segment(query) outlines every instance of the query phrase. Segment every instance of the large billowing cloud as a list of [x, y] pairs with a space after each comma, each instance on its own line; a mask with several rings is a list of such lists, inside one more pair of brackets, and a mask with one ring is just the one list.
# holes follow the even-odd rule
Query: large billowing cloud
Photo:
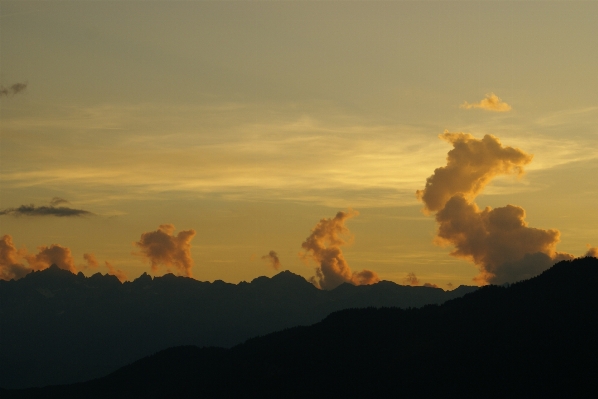
[[168, 272], [176, 271], [180, 274], [191, 277], [193, 262], [190, 252], [191, 247], [190, 243], [196, 233], [193, 229], [181, 231], [176, 236], [174, 235], [175, 227], [171, 224], [164, 224], [159, 226], [158, 230], [144, 233], [142, 234], [140, 240], [134, 244], [140, 248], [142, 256], [148, 259], [154, 272], [158, 270], [160, 266], [164, 266]]
[[589, 244], [588, 246], [588, 250], [585, 255], [585, 256], [590, 257], [594, 257], [598, 258], [598, 247], [591, 247]]
[[436, 169], [433, 175], [427, 178], [425, 189], [416, 191], [417, 197], [424, 202], [425, 210], [434, 212], [442, 209], [448, 200], [455, 195], [458, 194], [472, 201], [494, 177], [501, 174], [523, 174], [523, 167], [531, 162], [533, 156], [515, 148], [509, 147], [503, 147], [499, 139], [491, 135], [486, 135], [480, 140], [467, 133], [453, 133], [446, 131], [438, 137], [453, 145], [453, 149], [448, 152], [447, 159], [447, 165]]
[[261, 259], [266, 261], [271, 265], [274, 270], [279, 270], [281, 265], [278, 255], [275, 251], [271, 250], [268, 254], [261, 257]]
[[466, 102], [460, 105], [460, 108], [467, 109], [473, 109], [475, 108], [480, 109], [497, 112], [506, 112], [511, 110], [512, 108], [510, 105], [504, 102], [497, 96], [494, 93], [490, 93], [478, 103], [469, 104], [471, 103]]
[[14, 95], [25, 90], [27, 87], [27, 83], [16, 83], [8, 87], [0, 86], [0, 97], [5, 96]]
[[503, 146], [496, 137], [489, 135], [480, 140], [468, 134], [446, 132], [441, 136], [455, 147], [448, 153], [447, 166], [436, 169], [433, 175], [428, 178], [424, 190], [417, 191], [417, 197], [424, 202], [424, 212], [435, 212], [438, 225], [436, 244], [455, 246], [450, 255], [471, 260], [479, 267], [480, 273], [475, 279], [481, 283], [497, 283], [512, 282], [531, 277], [545, 270], [557, 261], [565, 259], [573, 259], [572, 255], [556, 252], [556, 245], [559, 241], [560, 234], [558, 230], [530, 228], [525, 221], [525, 211], [518, 206], [510, 205], [493, 209], [489, 207], [481, 210], [473, 201], [494, 176], [501, 174], [523, 174], [523, 167], [531, 161], [532, 156], [518, 149]]
[[345, 238], [349, 233], [349, 229], [344, 225], [346, 220], [359, 214], [357, 211], [350, 210], [346, 212], [339, 211], [334, 218], [325, 218], [320, 220], [317, 225], [313, 228], [311, 233], [302, 244], [304, 252], [299, 255], [303, 258], [315, 260], [319, 265], [315, 271], [317, 275], [311, 278], [311, 282], [318, 287], [324, 289], [332, 289], [345, 282], [348, 282], [356, 285], [371, 284], [378, 282], [379, 278], [375, 272], [368, 270], [364, 270], [360, 272], [353, 272], [350, 268], [341, 251], [341, 246], [348, 244]]

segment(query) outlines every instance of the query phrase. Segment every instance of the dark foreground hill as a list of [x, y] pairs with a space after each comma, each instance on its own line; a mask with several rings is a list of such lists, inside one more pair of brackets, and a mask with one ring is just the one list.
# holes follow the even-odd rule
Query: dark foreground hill
[[250, 283], [228, 284], [221, 281], [210, 283], [172, 275], [153, 278], [146, 274], [132, 282], [120, 283], [116, 277], [97, 274], [88, 278], [81, 274], [76, 275], [55, 266], [43, 271], [32, 273], [17, 281], [0, 281], [0, 387], [15, 388], [71, 383], [104, 376], [122, 366], [166, 348], [182, 345], [231, 347], [249, 338], [300, 325], [314, 324], [334, 311], [348, 308], [374, 306], [420, 307], [426, 304], [441, 303], [472, 291], [478, 287], [461, 287], [449, 293], [437, 288], [402, 286], [385, 281], [369, 286], [342, 285], [331, 291], [320, 291], [302, 277], [286, 271], [271, 278], [259, 277]]
[[5, 393], [5, 397], [85, 398], [256, 397], [472, 397], [493, 398], [528, 397], [595, 397], [598, 392], [596, 381], [598, 374], [598, 260], [593, 257], [559, 263], [536, 278], [506, 287], [489, 286], [440, 306], [432, 305], [417, 309], [380, 308], [352, 309], [333, 313], [321, 322], [309, 327], [298, 327], [250, 340], [231, 349], [184, 347], [171, 348], [131, 364], [106, 377], [85, 383]]

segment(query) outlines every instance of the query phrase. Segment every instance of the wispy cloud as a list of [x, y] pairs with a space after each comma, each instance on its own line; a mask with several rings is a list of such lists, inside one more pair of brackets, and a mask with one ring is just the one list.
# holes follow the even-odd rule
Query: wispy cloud
[[28, 83], [16, 83], [8, 87], [0, 86], [0, 97], [5, 96], [13, 96], [23, 91], [27, 88]]
[[278, 255], [275, 251], [271, 250], [268, 254], [261, 257], [262, 260], [264, 260], [269, 263], [271, 267], [275, 270], [279, 270], [281, 265]]
[[509, 112], [512, 108], [510, 105], [503, 101], [496, 95], [493, 93], [488, 93], [485, 98], [478, 103], [471, 103], [465, 102], [459, 106], [463, 109], [481, 109], [489, 111], [500, 112]]

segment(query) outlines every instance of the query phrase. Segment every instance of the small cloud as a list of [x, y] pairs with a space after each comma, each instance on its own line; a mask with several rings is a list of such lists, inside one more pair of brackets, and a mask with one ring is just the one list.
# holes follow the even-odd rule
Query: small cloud
[[173, 235], [175, 228], [173, 224], [164, 224], [159, 226], [158, 230], [144, 233], [141, 236], [140, 241], [133, 243], [141, 249], [141, 255], [150, 261], [153, 272], [158, 270], [161, 264], [166, 267], [167, 272], [171, 272], [171, 268], [177, 270], [184, 275], [188, 277], [192, 276], [193, 259], [191, 257], [191, 241], [196, 233], [194, 229], [180, 231], [177, 236]]
[[4, 280], [19, 279], [31, 272], [31, 269], [18, 261], [27, 253], [24, 249], [20, 250], [16, 248], [10, 235], [5, 235], [0, 238], [0, 280]]
[[438, 288], [440, 287], [436, 284], [430, 283], [424, 283], [423, 286], [425, 287]]
[[60, 269], [71, 271], [73, 273], [77, 273], [77, 269], [75, 266], [74, 260], [70, 249], [57, 244], [53, 244], [49, 246], [42, 246], [38, 247], [38, 254], [34, 255], [25, 255], [24, 257], [27, 261], [33, 270], [42, 270], [47, 268], [53, 264], [57, 265]]
[[268, 254], [261, 257], [261, 259], [266, 261], [270, 263], [270, 264], [274, 269], [275, 270], [279, 270], [280, 268], [280, 261], [278, 256], [276, 252], [272, 250], [268, 253]]
[[485, 98], [478, 103], [471, 104], [466, 102], [460, 105], [460, 108], [465, 109], [470, 109], [477, 108], [497, 112], [509, 112], [512, 108], [510, 105], [504, 102], [497, 96], [493, 93], [488, 93]]
[[0, 86], [0, 97], [5, 96], [13, 96], [23, 91], [27, 88], [28, 83], [16, 83], [8, 87]]
[[53, 197], [51, 201], [50, 200], [50, 205], [55, 206], [62, 204], [66, 204], [71, 203], [67, 200], [59, 197]]
[[109, 275], [113, 275], [117, 277], [121, 282], [128, 280], [128, 275], [127, 277], [126, 273], [119, 269], [117, 269], [111, 264], [107, 261], [105, 261], [105, 264], [109, 271], [108, 272]]
[[416, 273], [411, 272], [407, 274], [407, 275], [403, 280], [403, 282], [407, 285], [416, 286], [420, 284], [420, 281], [415, 274]]
[[97, 259], [93, 253], [85, 253], [82, 257], [86, 260], [87, 264], [84, 268], [87, 269], [94, 269], [99, 267], [99, 263]]
[[598, 247], [591, 247], [590, 244], [587, 244], [588, 250], [585, 255], [587, 257], [594, 257], [598, 258]]
[[452, 289], [453, 287], [453, 283], [450, 282], [446, 284], [449, 289]]
[[33, 204], [27, 205], [22, 205], [17, 208], [7, 208], [0, 211], [0, 216], [4, 215], [17, 216], [46, 216], [67, 217], [90, 216], [94, 215], [93, 213], [85, 210], [72, 208], [61, 206], [58, 207], [54, 206], [56, 200], [58, 204], [67, 202], [66, 200], [56, 197], [52, 201], [53, 205], [47, 206], [41, 206], [37, 207]]

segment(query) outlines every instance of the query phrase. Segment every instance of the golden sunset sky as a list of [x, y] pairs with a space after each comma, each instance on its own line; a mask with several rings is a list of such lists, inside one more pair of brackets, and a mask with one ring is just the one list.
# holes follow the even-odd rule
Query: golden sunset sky
[[[170, 263], [185, 260], [187, 268], [169, 267], [172, 272], [205, 281], [222, 280], [235, 283], [277, 273], [266, 254], [275, 250], [282, 269], [310, 278], [318, 265], [318, 252], [306, 243], [319, 221], [345, 211], [353, 217], [335, 219], [349, 230], [345, 245], [336, 245], [352, 271], [372, 270], [381, 279], [403, 284], [408, 274], [443, 288], [477, 284], [481, 268], [470, 255], [452, 256], [457, 240], [438, 245], [435, 211], [416, 197], [436, 168], [444, 167], [453, 144], [443, 132], [468, 133], [479, 143], [486, 134], [534, 158], [517, 161], [525, 173], [495, 173], [474, 199], [480, 210], [514, 205], [523, 208], [528, 227], [561, 231], [556, 251], [581, 256], [598, 243], [598, 1], [209, 1], [0, 1], [0, 211], [0, 236], [9, 235], [15, 247], [0, 262], [39, 269], [46, 258], [34, 256], [54, 244], [70, 249], [71, 266], [87, 275], [119, 268], [131, 280], [146, 272], [157, 276], [167, 272], [168, 259], [149, 254], [143, 235], [169, 224], [162, 236], [196, 231], [171, 243], [189, 246]], [[59, 207], [88, 211], [80, 216], [54, 216]], [[34, 204], [29, 215], [20, 206]], [[510, 252], [508, 245], [495, 250]]]

